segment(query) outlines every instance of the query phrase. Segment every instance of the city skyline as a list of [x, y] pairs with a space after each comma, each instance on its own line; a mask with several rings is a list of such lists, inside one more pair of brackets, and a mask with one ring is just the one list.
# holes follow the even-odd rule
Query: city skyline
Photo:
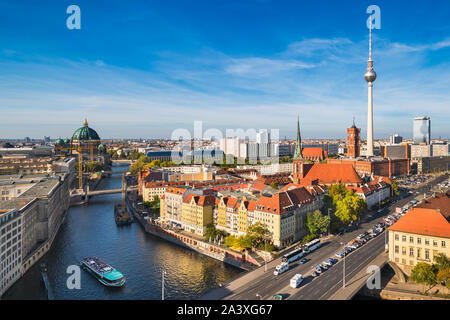
[[[367, 90], [363, 75], [367, 61], [368, 35], [365, 10], [371, 3], [367, 1], [328, 5], [320, 9], [312, 3], [295, 4], [287, 1], [282, 9], [269, 1], [180, 4], [175, 8], [160, 4], [137, 3], [134, 7], [117, 4], [102, 5], [80, 1], [82, 21], [81, 30], [68, 30], [65, 25], [67, 4], [0, 4], [2, 14], [0, 60], [2, 67], [0, 109], [0, 138], [68, 137], [86, 118], [105, 138], [144, 137], [168, 138], [173, 130], [181, 127], [192, 131], [195, 119], [203, 121], [205, 128], [233, 128], [280, 129], [280, 138], [295, 138], [295, 115], [302, 114], [302, 135], [306, 138], [345, 138], [353, 116], [362, 136], [366, 136]], [[409, 7], [405, 1], [394, 4], [380, 1], [382, 28], [373, 32], [373, 58], [377, 63], [378, 78], [374, 100], [374, 139], [386, 139], [395, 132], [409, 139], [413, 134], [412, 118], [429, 114], [433, 121], [432, 138], [448, 137], [446, 103], [450, 97], [445, 85], [450, 77], [448, 62], [450, 53], [449, 26], [444, 21], [447, 10], [445, 3], [437, 3], [432, 8], [424, 2]]]

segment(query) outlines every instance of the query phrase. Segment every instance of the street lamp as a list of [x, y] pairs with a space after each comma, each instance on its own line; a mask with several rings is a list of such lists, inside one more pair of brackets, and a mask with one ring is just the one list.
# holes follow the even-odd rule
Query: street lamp
[[331, 208], [328, 208], [328, 215], [329, 219], [328, 228], [328, 236], [330, 235], [331, 223], [330, 212]]
[[346, 255], [347, 255], [345, 251], [345, 247], [343, 242], [340, 242], [340, 244], [344, 246], [344, 250], [343, 253], [344, 251], [343, 267], [343, 288], [345, 288], [345, 261]]

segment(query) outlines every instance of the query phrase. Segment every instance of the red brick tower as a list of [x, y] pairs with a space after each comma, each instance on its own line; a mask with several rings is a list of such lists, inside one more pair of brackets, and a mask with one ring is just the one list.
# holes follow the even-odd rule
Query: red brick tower
[[360, 135], [359, 137], [360, 132], [360, 128], [356, 128], [354, 121], [352, 127], [347, 129], [348, 136], [347, 141], [347, 152], [346, 157], [356, 158], [360, 156]]

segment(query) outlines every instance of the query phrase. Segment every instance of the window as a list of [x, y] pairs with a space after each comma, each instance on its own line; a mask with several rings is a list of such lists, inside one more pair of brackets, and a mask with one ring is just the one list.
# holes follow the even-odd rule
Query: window
[[417, 258], [419, 259], [421, 256], [421, 250], [419, 247], [417, 250]]
[[437, 246], [438, 244], [439, 243], [435, 240], [433, 240], [433, 246]]
[[425, 239], [425, 245], [429, 245], [429, 240], [427, 239]]
[[447, 242], [443, 241], [442, 240], [441, 245], [444, 249], [446, 247], [446, 243]]
[[405, 242], [406, 240], [406, 236], [402, 236], [402, 241]]
[[425, 259], [429, 260], [429, 250], [425, 250]]
[[421, 244], [421, 238], [417, 238], [417, 243], [420, 244]]
[[399, 239], [399, 235], [397, 234], [395, 234], [395, 240], [398, 241]]
[[405, 255], [406, 255], [406, 248], [404, 247], [402, 247], [402, 254]]
[[395, 253], [399, 253], [399, 246], [395, 246]]
[[414, 239], [411, 235], [409, 239], [410, 241], [410, 243], [414, 243]]
[[409, 254], [412, 258], [414, 255], [414, 248], [410, 248], [410, 254]]

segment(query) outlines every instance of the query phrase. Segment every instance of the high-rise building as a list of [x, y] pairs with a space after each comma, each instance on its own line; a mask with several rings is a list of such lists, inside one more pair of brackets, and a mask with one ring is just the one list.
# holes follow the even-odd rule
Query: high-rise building
[[371, 37], [372, 24], [370, 24], [369, 33], [369, 53], [368, 66], [366, 71], [364, 75], [365, 80], [368, 82], [368, 114], [367, 137], [367, 148], [366, 157], [370, 157], [374, 156], [373, 147], [373, 83], [376, 79], [376, 74], [373, 68], [373, 65], [371, 45], [372, 42]]
[[430, 144], [431, 134], [431, 130], [430, 117], [426, 116], [424, 117], [418, 117], [414, 118], [413, 132], [413, 136], [414, 144], [418, 144], [423, 143]]
[[401, 136], [397, 134], [393, 134], [395, 135], [390, 136], [390, 144], [400, 144], [402, 141], [403, 140], [402, 136]]

